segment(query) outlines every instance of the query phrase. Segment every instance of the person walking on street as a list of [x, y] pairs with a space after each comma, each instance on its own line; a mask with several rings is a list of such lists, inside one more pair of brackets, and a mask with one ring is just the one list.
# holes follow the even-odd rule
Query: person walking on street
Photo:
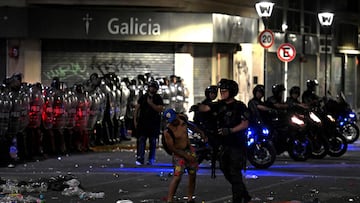
[[163, 99], [161, 97], [157, 92], [159, 88], [159, 84], [155, 81], [151, 81], [148, 85], [148, 89], [146, 93], [139, 98], [137, 104], [135, 108], [134, 117], [134, 127], [136, 128], [137, 146], [137, 154], [136, 165], [144, 165], [144, 160], [146, 144], [147, 139], [149, 139], [149, 153], [147, 165], [152, 165], [155, 161], [156, 144], [160, 133], [161, 117], [161, 113], [164, 107]]
[[232, 186], [232, 195], [233, 203], [246, 203], [251, 200], [251, 196], [250, 196], [243, 180], [242, 170], [246, 168], [246, 136], [245, 131], [249, 124], [249, 111], [245, 104], [235, 98], [239, 90], [238, 84], [233, 80], [225, 79], [221, 79], [218, 85], [220, 92], [220, 100], [209, 105], [200, 105], [199, 110], [202, 111], [209, 111], [216, 112], [217, 118], [218, 136], [220, 140], [220, 145], [219, 158], [220, 168], [226, 179]]
[[170, 183], [168, 192], [167, 201], [169, 203], [173, 202], [173, 198], [179, 185], [186, 168], [188, 175], [189, 179], [188, 186], [187, 203], [194, 203], [193, 197], [195, 189], [196, 181], [196, 175], [198, 168], [198, 164], [194, 147], [191, 146], [190, 141], [188, 137], [187, 124], [187, 117], [182, 114], [177, 114], [174, 109], [169, 109], [164, 112], [164, 116], [168, 124], [166, 129], [164, 130], [163, 135], [167, 144], [168, 149], [172, 152], [172, 156], [174, 169], [173, 177]]

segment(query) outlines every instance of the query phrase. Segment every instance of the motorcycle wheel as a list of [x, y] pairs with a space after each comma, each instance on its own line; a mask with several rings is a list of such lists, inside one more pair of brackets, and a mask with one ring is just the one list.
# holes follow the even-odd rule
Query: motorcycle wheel
[[309, 158], [311, 157], [312, 151], [311, 141], [307, 138], [303, 139], [294, 138], [296, 139], [290, 139], [288, 143], [289, 146], [288, 151], [289, 155], [293, 160], [298, 161], [305, 161]]
[[329, 150], [329, 144], [327, 140], [324, 136], [317, 134], [313, 134], [311, 137], [312, 150], [311, 157], [311, 158], [316, 159], [322, 159], [328, 154]]
[[266, 169], [270, 167], [275, 162], [276, 156], [276, 150], [273, 144], [268, 142], [264, 143], [262, 143], [254, 144], [250, 145], [247, 150], [247, 154], [249, 162], [256, 168], [261, 169]]
[[341, 127], [340, 130], [340, 131], [345, 138], [346, 138], [348, 144], [352, 144], [353, 143], [357, 140], [358, 140], [359, 136], [359, 128], [356, 124], [352, 123], [347, 123], [347, 124]]
[[348, 145], [346, 139], [341, 135], [339, 136], [335, 136], [331, 137], [328, 139], [329, 143], [329, 153], [328, 151], [329, 156], [334, 157], [339, 157], [343, 155], [347, 150]]

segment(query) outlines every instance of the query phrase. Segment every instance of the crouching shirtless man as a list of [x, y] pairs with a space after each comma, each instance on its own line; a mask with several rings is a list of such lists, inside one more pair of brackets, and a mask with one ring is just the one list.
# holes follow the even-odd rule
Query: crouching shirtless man
[[187, 126], [187, 120], [186, 116], [180, 114], [176, 114], [175, 110], [169, 109], [164, 112], [165, 119], [167, 120], [167, 127], [164, 131], [165, 140], [167, 144], [168, 149], [172, 152], [172, 156], [174, 169], [173, 177], [170, 183], [168, 192], [167, 201], [169, 203], [173, 202], [173, 198], [175, 194], [182, 177], [186, 169], [189, 177], [188, 184], [188, 203], [194, 203], [193, 197], [195, 189], [196, 181], [196, 175], [198, 168], [198, 163], [196, 157], [195, 149], [190, 145], [190, 141], [188, 137]]

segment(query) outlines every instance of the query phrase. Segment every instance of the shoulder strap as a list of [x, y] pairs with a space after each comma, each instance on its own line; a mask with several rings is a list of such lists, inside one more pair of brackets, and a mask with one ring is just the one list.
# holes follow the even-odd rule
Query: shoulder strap
[[175, 139], [175, 136], [172, 130], [168, 127], [167, 126], [167, 130], [172, 138]]

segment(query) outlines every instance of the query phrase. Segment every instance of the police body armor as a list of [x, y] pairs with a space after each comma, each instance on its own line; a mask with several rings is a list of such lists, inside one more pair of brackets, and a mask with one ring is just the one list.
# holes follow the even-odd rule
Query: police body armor
[[10, 120], [9, 124], [8, 133], [11, 137], [23, 131], [27, 126], [29, 122], [29, 115], [28, 117], [29, 109], [29, 100], [28, 96], [24, 90], [26, 89], [22, 89], [18, 91], [11, 91], [10, 94], [10, 98], [12, 102], [12, 106], [10, 114]]
[[26, 83], [22, 84], [20, 91], [20, 96], [22, 100], [21, 112], [20, 117], [20, 132], [24, 131], [28, 126], [29, 122], [30, 101], [30, 95], [29, 97], [30, 91], [29, 87]]
[[64, 95], [65, 107], [65, 111], [67, 115], [67, 119], [65, 125], [65, 127], [69, 129], [73, 129], [75, 127], [76, 121], [75, 123], [76, 114], [76, 110], [78, 99], [74, 92], [71, 88], [67, 88], [69, 89], [66, 89]]
[[93, 129], [98, 120], [99, 112], [100, 111], [101, 99], [102, 99], [101, 96], [98, 95], [98, 91], [97, 93], [96, 90], [89, 92], [89, 116], [88, 120], [87, 129], [89, 130]]
[[170, 108], [175, 109], [176, 111], [177, 103], [176, 105], [177, 101], [177, 84], [172, 83], [169, 85], [170, 97]]
[[133, 85], [130, 85], [128, 89], [129, 89], [129, 95], [127, 103], [126, 116], [127, 118], [132, 120], [134, 117], [135, 107], [139, 98], [139, 91], [136, 85], [135, 84], [131, 84]]
[[53, 92], [53, 99], [54, 97], [53, 106], [53, 129], [60, 129], [58, 130], [64, 129], [64, 128], [66, 125], [66, 119], [67, 119], [66, 115], [64, 98], [64, 94], [62, 90], [54, 89]]
[[78, 99], [77, 101], [76, 110], [75, 124], [76, 128], [80, 129], [81, 130], [85, 130], [88, 124], [89, 114], [89, 100], [86, 93], [80, 92], [76, 92], [76, 95]]
[[54, 115], [53, 112], [53, 102], [54, 100], [52, 90], [48, 87], [46, 87], [44, 91], [44, 100], [42, 114], [42, 119], [43, 127], [46, 129], [51, 129], [53, 126]]
[[5, 136], [8, 130], [10, 121], [10, 115], [12, 107], [12, 101], [10, 98], [9, 92], [5, 86], [1, 91], [0, 96], [0, 136]]
[[120, 86], [121, 90], [121, 95], [120, 112], [120, 120], [124, 120], [126, 114], [127, 104], [128, 101], [130, 96], [130, 91], [124, 82], [121, 82]]
[[185, 99], [185, 93], [183, 85], [180, 84], [182, 83], [177, 83], [176, 86], [177, 89], [176, 94], [176, 104], [175, 108], [176, 112], [183, 112], [185, 111], [184, 107]]
[[170, 102], [171, 96], [170, 89], [168, 85], [163, 84], [163, 86], [162, 84], [160, 88], [161, 90], [161, 96], [162, 96], [165, 108], [166, 109], [170, 108]]
[[110, 86], [102, 82], [102, 83], [100, 86], [101, 90], [106, 96], [106, 102], [104, 116], [104, 121], [113, 123], [112, 122], [113, 117], [114, 119], [115, 111], [115, 95], [116, 95], [114, 91], [113, 90], [112, 86]]
[[44, 101], [42, 93], [41, 87], [35, 86], [37, 85], [32, 85], [32, 87], [30, 87], [30, 104], [29, 119], [29, 123], [28, 127], [31, 128], [39, 128], [41, 124], [41, 116], [42, 114]]

